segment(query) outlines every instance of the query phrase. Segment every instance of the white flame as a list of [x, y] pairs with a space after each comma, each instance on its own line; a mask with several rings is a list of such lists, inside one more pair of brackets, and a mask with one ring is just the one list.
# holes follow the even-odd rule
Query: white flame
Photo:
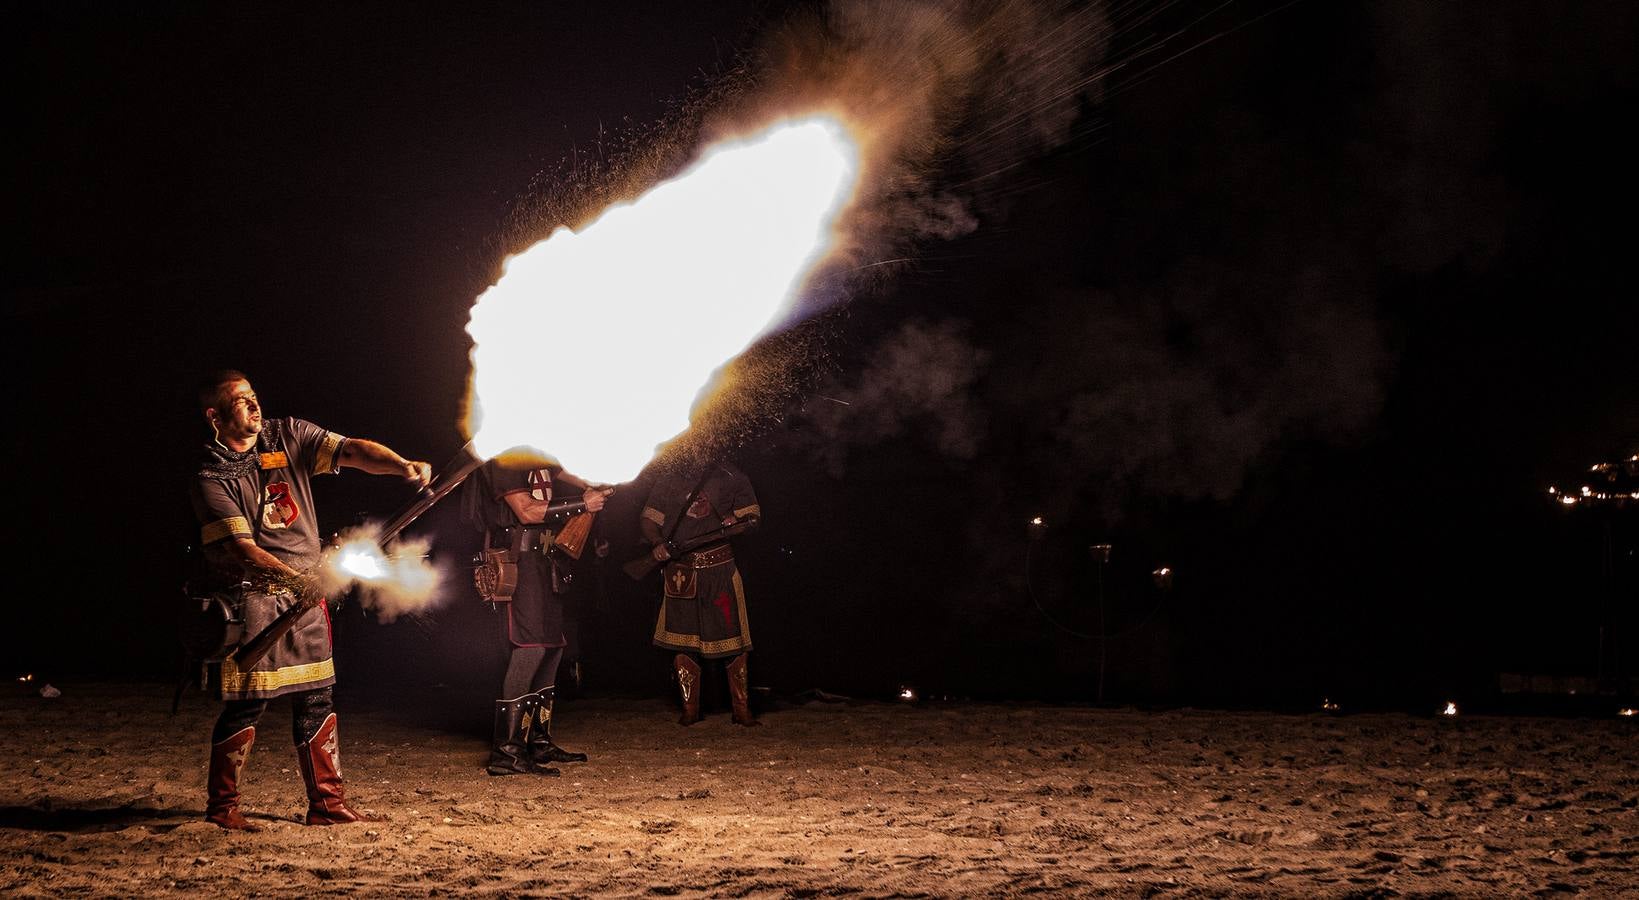
[[840, 122], [825, 116], [780, 123], [753, 137], [717, 146], [680, 177], [654, 188], [631, 204], [615, 207], [578, 233], [565, 228], [506, 262], [504, 276], [477, 299], [467, 329], [473, 340], [473, 449], [486, 458], [523, 445], [547, 453], [584, 478], [605, 484], [629, 481], [650, 461], [657, 447], [687, 429], [691, 408], [714, 373], [786, 315], [807, 274], [828, 252], [836, 219], [854, 190], [859, 152]]
[[317, 573], [328, 596], [334, 596], [356, 585], [361, 586], [360, 602], [384, 622], [391, 622], [399, 615], [427, 610], [439, 599], [440, 573], [428, 560], [428, 547], [425, 541], [400, 541], [392, 555], [385, 554], [378, 542], [379, 535], [375, 526], [362, 526], [337, 535], [332, 552], [325, 554]]

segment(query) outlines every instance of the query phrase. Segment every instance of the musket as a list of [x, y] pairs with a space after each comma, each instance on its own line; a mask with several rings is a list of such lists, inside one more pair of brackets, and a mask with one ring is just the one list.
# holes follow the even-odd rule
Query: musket
[[[240, 671], [248, 671], [263, 658], [280, 639], [291, 630], [304, 615], [326, 600], [310, 578], [279, 576], [268, 579], [267, 587], [290, 589], [297, 599], [295, 603], [277, 616], [263, 629], [245, 641], [230, 657]], [[385, 553], [389, 544], [410, 524], [458, 486], [484, 463], [480, 458], [469, 440], [427, 486], [421, 489], [418, 498], [391, 519], [377, 539], [377, 543]]]
[[[690, 551], [752, 530], [759, 523], [757, 518], [747, 518], [679, 543], [666, 542], [670, 552], [670, 559], [675, 559]], [[641, 580], [664, 562], [655, 559], [652, 553], [631, 560], [622, 566], [624, 572], [634, 580]]]
[[384, 549], [409, 525], [441, 499], [452, 491], [485, 462], [474, 449], [473, 443], [468, 441], [428, 485], [421, 489], [419, 498], [406, 507], [385, 525], [377, 543]]
[[[543, 521], [539, 523], [518, 524], [498, 527], [525, 530], [549, 530], [555, 525], [562, 523], [553, 537], [552, 547], [577, 560], [581, 557], [585, 543], [597, 513], [586, 511], [587, 501], [584, 495], [578, 499], [561, 501], [549, 505], [543, 512]], [[614, 489], [607, 487], [595, 488], [588, 487], [587, 493], [595, 491], [606, 496], [614, 494]]]
[[292, 629], [300, 618], [312, 609], [323, 603], [325, 599], [315, 580], [301, 576], [278, 576], [256, 584], [257, 589], [265, 591], [280, 588], [290, 589], [296, 598], [296, 602], [277, 616], [266, 626], [239, 646], [229, 657], [240, 671], [248, 671], [262, 659], [280, 639]]

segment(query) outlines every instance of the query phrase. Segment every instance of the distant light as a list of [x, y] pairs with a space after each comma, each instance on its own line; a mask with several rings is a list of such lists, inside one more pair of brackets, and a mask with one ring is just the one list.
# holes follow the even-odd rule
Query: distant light
[[913, 685], [903, 684], [899, 687], [898, 694], [898, 698], [901, 702], [910, 703], [916, 703], [920, 698], [920, 691]]
[[33, 681], [34, 677], [32, 673], [25, 673], [17, 678], [18, 683], [27, 683]]
[[1321, 709], [1324, 711], [1335, 712], [1340, 710], [1340, 704], [1328, 698], [1323, 698]]
[[1627, 717], [1633, 717], [1639, 714], [1639, 710], [1631, 707], [1625, 707], [1618, 710], [1618, 716]]
[[1042, 539], [1045, 535], [1047, 526], [1041, 516], [1036, 516], [1030, 520], [1027, 526], [1027, 531], [1029, 538], [1033, 541]]
[[1458, 709], [1457, 704], [1453, 701], [1448, 701], [1441, 714], [1447, 716], [1454, 716], [1458, 715]]

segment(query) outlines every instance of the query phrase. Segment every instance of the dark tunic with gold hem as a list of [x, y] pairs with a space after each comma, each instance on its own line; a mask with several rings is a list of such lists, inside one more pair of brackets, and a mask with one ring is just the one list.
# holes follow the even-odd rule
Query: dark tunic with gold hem
[[[297, 572], [307, 572], [319, 563], [322, 541], [312, 499], [312, 476], [338, 472], [340, 453], [346, 438], [301, 419], [291, 417], [266, 421], [255, 447], [240, 454], [209, 444], [190, 487], [190, 498], [201, 528], [201, 544], [208, 558], [225, 579], [238, 580], [238, 567], [224, 542], [247, 538]], [[240, 671], [230, 658], [221, 664], [221, 691], [224, 700], [262, 699], [329, 686], [335, 683], [329, 612], [322, 603], [308, 613], [249, 671]], [[245, 634], [253, 636], [296, 601], [292, 594], [251, 591], [244, 596]]]
[[[712, 658], [732, 657], [752, 648], [744, 587], [728, 540], [702, 546], [667, 564], [663, 570], [663, 598], [652, 640], [656, 646]], [[662, 474], [651, 488], [641, 515], [658, 525], [663, 536], [670, 533], [674, 522], [679, 522], [671, 540], [681, 545], [723, 527], [725, 519], [761, 518], [760, 507], [748, 477], [728, 463], [718, 463], [687, 511], [682, 506], [701, 476], [699, 471]]]

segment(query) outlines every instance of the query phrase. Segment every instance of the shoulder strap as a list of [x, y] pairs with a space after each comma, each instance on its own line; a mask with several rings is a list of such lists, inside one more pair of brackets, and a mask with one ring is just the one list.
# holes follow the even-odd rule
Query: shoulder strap
[[705, 466], [699, 479], [685, 499], [679, 511], [665, 536], [665, 543], [669, 543], [674, 536], [680, 525], [682, 520], [709, 478], [716, 463], [714, 459]]

